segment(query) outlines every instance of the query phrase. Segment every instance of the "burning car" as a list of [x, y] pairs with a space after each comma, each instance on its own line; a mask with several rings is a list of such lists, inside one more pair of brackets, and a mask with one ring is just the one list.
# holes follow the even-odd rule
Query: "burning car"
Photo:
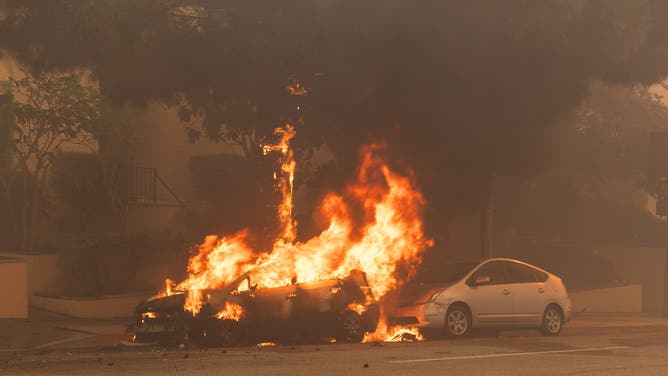
[[224, 346], [270, 340], [296, 340], [302, 338], [334, 338], [339, 342], [361, 342], [366, 332], [373, 332], [378, 324], [380, 313], [379, 307], [368, 285], [365, 273], [355, 270], [344, 278], [335, 278], [303, 283], [297, 283], [271, 288], [259, 288], [251, 283], [252, 274], [247, 272], [230, 284], [218, 290], [206, 292], [206, 302], [196, 314], [184, 309], [187, 296], [187, 291], [175, 291], [170, 295], [150, 299], [136, 308], [136, 322], [129, 328], [135, 335], [135, 342], [185, 343], [190, 342]]
[[316, 214], [321, 232], [309, 238], [297, 239], [297, 223], [293, 214], [293, 190], [296, 162], [289, 142], [296, 134], [293, 127], [288, 124], [275, 130], [280, 139], [276, 144], [262, 144], [263, 153], [276, 155], [279, 168], [274, 174], [275, 188], [282, 198], [276, 205], [277, 231], [270, 249], [257, 249], [247, 228], [232, 234], [207, 235], [203, 242], [193, 247], [186, 270], [188, 276], [178, 284], [167, 283], [166, 288], [159, 296], [140, 305], [136, 312], [136, 321], [132, 328], [137, 341], [186, 341], [230, 345], [238, 342], [328, 337], [346, 342], [383, 341], [404, 338], [406, 333], [419, 340], [420, 336], [416, 328], [388, 325], [386, 316], [387, 296], [410, 280], [422, 259], [422, 253], [434, 244], [423, 232], [422, 214], [425, 201], [412, 178], [393, 172], [383, 158], [381, 145], [370, 145], [361, 149], [359, 166], [355, 178], [340, 192], [329, 192], [323, 197]]

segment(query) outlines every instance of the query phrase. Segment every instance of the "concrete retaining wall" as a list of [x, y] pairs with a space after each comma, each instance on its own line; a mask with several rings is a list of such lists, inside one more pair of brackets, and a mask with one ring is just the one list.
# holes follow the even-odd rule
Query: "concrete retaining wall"
[[46, 292], [51, 293], [58, 282], [58, 268], [59, 256], [56, 254], [23, 254], [7, 252], [0, 252], [0, 257], [6, 257], [24, 260], [27, 264], [27, 294], [30, 304], [32, 304], [32, 295], [38, 292]]
[[0, 291], [0, 318], [28, 318], [28, 265], [26, 261], [21, 259], [2, 257], [0, 260], [0, 286], [4, 286]]
[[630, 284], [641, 284], [643, 287], [643, 312], [660, 312], [663, 310], [664, 290], [664, 263], [666, 251], [662, 248], [640, 247], [606, 246], [604, 247], [594, 247], [594, 252], [608, 259], [612, 264], [616, 274]]
[[56, 254], [23, 254], [7, 252], [0, 252], [0, 286], [11, 286], [10, 289], [0, 290], [0, 318], [28, 318], [28, 305], [69, 316], [83, 318], [127, 318], [132, 317], [136, 305], [152, 296], [155, 292], [143, 292], [86, 298], [78, 297], [65, 297], [54, 295], [58, 289], [60, 273], [59, 268], [60, 257]]
[[101, 319], [128, 318], [132, 317], [136, 306], [154, 294], [145, 292], [143, 293], [116, 295], [88, 298], [57, 297], [37, 295], [33, 297], [32, 305], [39, 308], [73, 317], [82, 318], [96, 318]]
[[573, 307], [574, 312], [584, 312], [629, 313], [642, 312], [643, 302], [643, 287], [639, 284], [625, 286], [593, 289], [571, 292], [569, 294]]

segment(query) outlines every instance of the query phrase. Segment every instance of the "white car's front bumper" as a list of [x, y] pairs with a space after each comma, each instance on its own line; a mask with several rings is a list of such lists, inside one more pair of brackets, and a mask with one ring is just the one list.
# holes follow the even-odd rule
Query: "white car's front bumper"
[[448, 306], [442, 304], [438, 304], [431, 300], [430, 302], [422, 304], [399, 307], [395, 312], [393, 323], [401, 325], [406, 325], [418, 327], [437, 328], [444, 328], [445, 316]]

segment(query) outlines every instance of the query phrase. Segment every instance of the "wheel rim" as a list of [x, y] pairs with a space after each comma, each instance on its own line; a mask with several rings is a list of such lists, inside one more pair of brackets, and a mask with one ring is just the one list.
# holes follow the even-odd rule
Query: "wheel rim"
[[462, 335], [467, 332], [468, 326], [468, 319], [465, 313], [459, 310], [451, 311], [448, 317], [447, 324], [450, 332], [455, 335]]
[[559, 331], [561, 327], [561, 317], [560, 313], [553, 309], [549, 309], [545, 315], [545, 325], [548, 331], [555, 333]]
[[343, 326], [347, 339], [351, 340], [359, 334], [360, 330], [360, 323], [358, 318], [351, 313], [344, 318], [343, 322]]
[[234, 339], [234, 333], [233, 324], [224, 321], [219, 323], [218, 328], [218, 340], [224, 345], [228, 345], [232, 343]]

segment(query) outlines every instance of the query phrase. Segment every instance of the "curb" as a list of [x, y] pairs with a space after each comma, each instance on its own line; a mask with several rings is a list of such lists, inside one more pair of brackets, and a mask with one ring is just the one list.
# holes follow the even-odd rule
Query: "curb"
[[668, 333], [668, 325], [654, 325], [632, 326], [596, 326], [574, 327], [569, 327], [567, 323], [562, 330], [562, 335], [581, 335], [604, 334], [613, 334], [618, 335], [627, 334], [664, 332]]

